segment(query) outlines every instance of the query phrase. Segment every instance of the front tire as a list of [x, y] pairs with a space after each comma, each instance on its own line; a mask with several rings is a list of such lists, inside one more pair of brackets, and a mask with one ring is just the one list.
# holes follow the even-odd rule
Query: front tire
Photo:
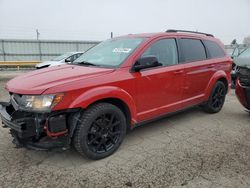
[[104, 158], [114, 153], [118, 149], [124, 138], [126, 133], [126, 121], [124, 113], [117, 107], [111, 104], [107, 103], [99, 103], [90, 107], [84, 112], [80, 118], [79, 122], [74, 135], [73, 142], [76, 149], [79, 153], [88, 157], [95, 160]]
[[211, 92], [209, 99], [205, 105], [203, 107], [204, 111], [208, 113], [215, 113], [219, 112], [222, 108], [223, 107], [226, 95], [226, 87], [224, 83], [220, 81], [217, 81], [214, 86], [214, 87]]

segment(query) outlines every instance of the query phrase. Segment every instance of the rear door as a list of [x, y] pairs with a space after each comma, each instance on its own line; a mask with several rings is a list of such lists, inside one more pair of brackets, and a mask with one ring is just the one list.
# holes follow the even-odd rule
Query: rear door
[[179, 40], [179, 44], [181, 51], [181, 60], [184, 65], [185, 75], [184, 84], [183, 99], [183, 103], [184, 107], [196, 104], [202, 102], [204, 99], [205, 94], [205, 90], [208, 84], [210, 79], [215, 72], [214, 63], [211, 59], [208, 59], [207, 51], [206, 50], [205, 46], [201, 40], [193, 38], [180, 38]]

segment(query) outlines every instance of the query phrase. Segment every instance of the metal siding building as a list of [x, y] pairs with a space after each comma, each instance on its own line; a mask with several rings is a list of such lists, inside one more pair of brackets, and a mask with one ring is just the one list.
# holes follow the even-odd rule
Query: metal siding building
[[0, 40], [0, 61], [34, 61], [40, 61], [49, 60], [57, 56], [66, 52], [83, 51], [85, 51], [91, 47], [99, 43], [101, 41], [66, 41], [44, 40], [23, 40], [3, 39], [5, 40]]

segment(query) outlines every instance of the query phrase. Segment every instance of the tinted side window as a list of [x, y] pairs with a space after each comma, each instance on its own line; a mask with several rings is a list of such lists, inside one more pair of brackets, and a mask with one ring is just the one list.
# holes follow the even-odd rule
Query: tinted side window
[[143, 53], [142, 57], [149, 56], [156, 56], [159, 62], [160, 63], [161, 63], [165, 66], [177, 64], [178, 63], [178, 59], [177, 48], [175, 39], [163, 39], [158, 41], [153, 44]]
[[183, 57], [183, 58], [185, 62], [194, 61], [205, 60], [206, 58], [206, 54], [204, 46], [200, 40], [194, 39], [180, 39], [180, 44]]
[[204, 41], [204, 43], [208, 50], [209, 55], [211, 58], [215, 58], [224, 57], [225, 55], [225, 54], [221, 47], [216, 43], [212, 41]]

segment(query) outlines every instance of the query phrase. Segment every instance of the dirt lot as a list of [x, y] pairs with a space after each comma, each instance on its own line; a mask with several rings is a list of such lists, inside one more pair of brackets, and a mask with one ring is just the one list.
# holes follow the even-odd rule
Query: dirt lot
[[[250, 115], [244, 111], [242, 107], [238, 102], [232, 90], [227, 97], [225, 105], [222, 111], [218, 114], [210, 115], [203, 112], [198, 108], [194, 108], [165, 119], [137, 128], [128, 134], [120, 149], [113, 155], [105, 159], [97, 161], [92, 161], [78, 155], [73, 149], [65, 152], [40, 152], [23, 149], [16, 149], [11, 142], [10, 136], [7, 129], [0, 128], [0, 187], [250, 187], [250, 181]], [[3, 89], [6, 78], [13, 77], [12, 73], [0, 72], [0, 100], [8, 99], [7, 94]]]

